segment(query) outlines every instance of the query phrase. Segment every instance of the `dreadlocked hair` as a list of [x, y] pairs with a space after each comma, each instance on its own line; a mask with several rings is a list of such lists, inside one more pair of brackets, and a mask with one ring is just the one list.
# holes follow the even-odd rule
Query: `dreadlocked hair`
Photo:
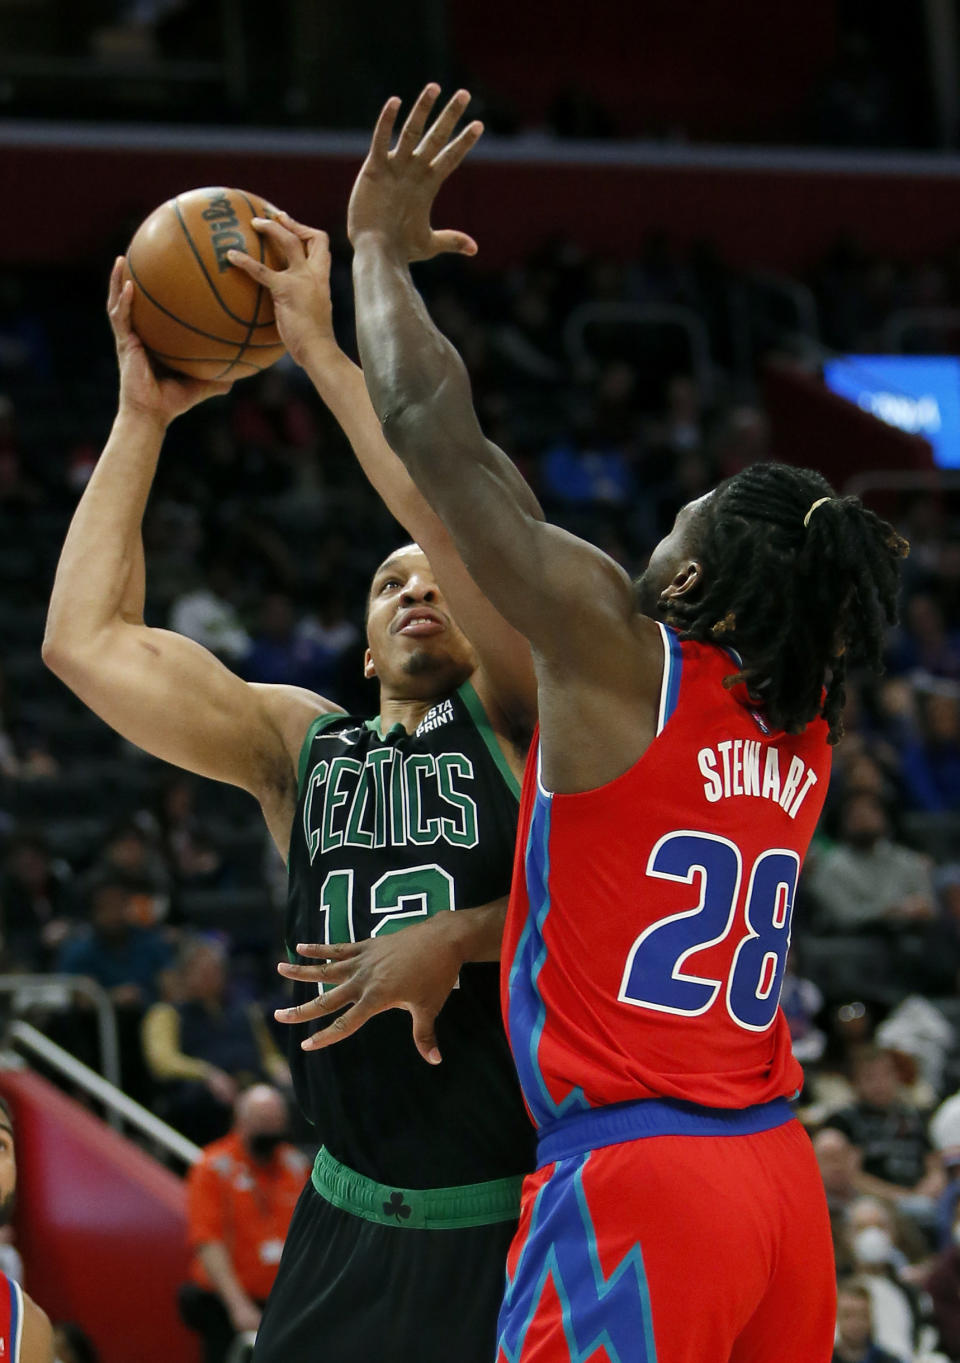
[[908, 554], [908, 542], [854, 496], [838, 497], [819, 473], [782, 464], [758, 463], [724, 481], [704, 504], [696, 529], [698, 554], [704, 566], [702, 592], [671, 600], [668, 617], [684, 639], [718, 643], [735, 649], [742, 659], [741, 670], [725, 680], [729, 688], [741, 681], [760, 699], [774, 726], [796, 734], [819, 714], [827, 722], [831, 744], [841, 737], [847, 663], [862, 664], [880, 673], [886, 627], [896, 622], [900, 560]]

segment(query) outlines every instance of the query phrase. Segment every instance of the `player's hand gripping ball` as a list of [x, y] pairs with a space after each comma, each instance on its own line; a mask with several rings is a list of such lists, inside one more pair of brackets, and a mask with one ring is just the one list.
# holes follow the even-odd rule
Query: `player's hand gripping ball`
[[275, 323], [270, 291], [230, 265], [226, 252], [237, 248], [276, 270], [284, 267], [270, 240], [250, 227], [253, 217], [272, 217], [277, 211], [259, 195], [222, 187], [207, 187], [183, 193], [161, 205], [137, 229], [126, 254], [126, 271], [133, 281], [132, 324], [153, 360], [178, 372], [205, 380], [230, 380], [250, 376], [275, 363], [285, 351]]

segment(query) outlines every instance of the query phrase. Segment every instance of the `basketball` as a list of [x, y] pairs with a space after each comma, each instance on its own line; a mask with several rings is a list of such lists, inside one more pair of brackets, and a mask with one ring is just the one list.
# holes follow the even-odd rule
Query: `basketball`
[[236, 189], [206, 186], [176, 196], [155, 209], [138, 228], [128, 248], [125, 267], [134, 284], [131, 323], [154, 361], [194, 378], [223, 380], [250, 376], [274, 364], [286, 350], [277, 331], [270, 292], [231, 265], [226, 254], [231, 248], [244, 251], [274, 269], [283, 266], [269, 242], [251, 226], [252, 218], [274, 216], [275, 210], [262, 197]]

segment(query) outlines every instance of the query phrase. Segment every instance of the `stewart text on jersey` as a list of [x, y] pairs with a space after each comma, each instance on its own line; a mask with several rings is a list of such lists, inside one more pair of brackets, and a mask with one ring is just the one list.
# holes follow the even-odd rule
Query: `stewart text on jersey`
[[503, 1005], [524, 1095], [539, 1128], [588, 1108], [652, 1097], [682, 1100], [717, 1108], [743, 1108], [793, 1094], [803, 1080], [778, 1003], [789, 942], [796, 878], [822, 806], [831, 770], [825, 723], [818, 718], [799, 736], [774, 731], [741, 687], [723, 686], [735, 666], [724, 649], [680, 640], [664, 626], [665, 662], [657, 736], [635, 766], [604, 786], [581, 794], [550, 794], [539, 779], [538, 743], [531, 750], [524, 783], [513, 889], [504, 944]]

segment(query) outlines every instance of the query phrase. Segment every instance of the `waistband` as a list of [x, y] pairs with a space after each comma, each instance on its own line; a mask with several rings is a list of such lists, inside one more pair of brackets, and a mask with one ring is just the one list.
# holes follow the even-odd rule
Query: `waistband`
[[313, 1187], [318, 1194], [339, 1209], [375, 1223], [399, 1228], [436, 1230], [464, 1228], [517, 1220], [519, 1216], [522, 1175], [472, 1184], [430, 1189], [411, 1189], [382, 1184], [361, 1175], [338, 1161], [322, 1146], [316, 1157], [312, 1173]]
[[588, 1109], [563, 1117], [542, 1127], [539, 1134], [537, 1153], [538, 1167], [606, 1146], [656, 1136], [732, 1136], [753, 1134], [779, 1126], [793, 1119], [794, 1114], [787, 1100], [780, 1098], [739, 1110], [711, 1108], [679, 1100], [649, 1099]]

